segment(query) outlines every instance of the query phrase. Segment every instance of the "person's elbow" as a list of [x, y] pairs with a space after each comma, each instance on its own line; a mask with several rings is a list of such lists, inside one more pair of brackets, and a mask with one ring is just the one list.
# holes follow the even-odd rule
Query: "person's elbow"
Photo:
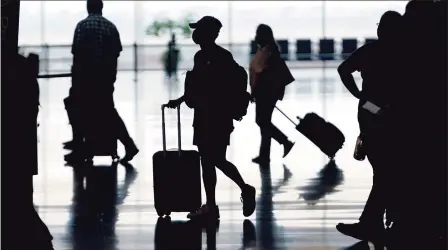
[[345, 69], [344, 64], [342, 64], [338, 66], [337, 70], [340, 76], [341, 75], [344, 73]]

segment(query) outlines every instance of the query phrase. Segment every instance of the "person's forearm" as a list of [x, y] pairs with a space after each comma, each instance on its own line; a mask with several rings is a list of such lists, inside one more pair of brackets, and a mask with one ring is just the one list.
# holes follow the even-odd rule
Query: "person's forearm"
[[359, 99], [360, 97], [360, 90], [359, 90], [353, 77], [352, 74], [340, 74], [340, 77], [342, 82], [349, 92], [355, 97]]

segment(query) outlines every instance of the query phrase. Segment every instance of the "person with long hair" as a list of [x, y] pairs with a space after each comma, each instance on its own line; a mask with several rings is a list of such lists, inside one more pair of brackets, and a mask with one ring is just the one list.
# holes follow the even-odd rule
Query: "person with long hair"
[[285, 63], [281, 57], [280, 51], [273, 34], [272, 28], [265, 24], [261, 24], [257, 27], [255, 41], [258, 46], [258, 49], [250, 65], [250, 81], [252, 100], [256, 102], [256, 122], [260, 128], [261, 136], [261, 142], [259, 156], [253, 159], [253, 163], [261, 164], [268, 163], [270, 159], [271, 139], [274, 139], [284, 147], [284, 158], [292, 150], [294, 143], [274, 125], [271, 120], [274, 109], [277, 101], [282, 100], [284, 95], [286, 86], [295, 80]]

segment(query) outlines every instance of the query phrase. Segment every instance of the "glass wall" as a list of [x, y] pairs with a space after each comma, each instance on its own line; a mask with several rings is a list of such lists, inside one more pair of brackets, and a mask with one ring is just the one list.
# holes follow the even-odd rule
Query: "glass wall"
[[[309, 38], [313, 40], [326, 36], [338, 39], [345, 37], [376, 37], [376, 25], [382, 13], [387, 10], [395, 10], [403, 13], [406, 1], [259, 1], [178, 1], [174, 2], [162, 1], [105, 1], [104, 15], [116, 24], [120, 32], [123, 44], [130, 44], [136, 41], [153, 44], [165, 44], [167, 37], [160, 37], [146, 36], [145, 31], [146, 27], [155, 20], [166, 19], [179, 20], [189, 14], [197, 18], [206, 15], [213, 15], [222, 21], [223, 27], [219, 39], [219, 43], [248, 43], [253, 37], [256, 26], [260, 23], [266, 23], [272, 27], [277, 38], [292, 40], [303, 38]], [[87, 15], [85, 1], [21, 1], [20, 31], [19, 44], [37, 45], [43, 43], [54, 44], [71, 44], [74, 28], [77, 22]], [[189, 43], [190, 40], [179, 37], [180, 43]]]
[[[247, 66], [250, 56], [250, 41], [254, 38], [257, 25], [263, 23], [270, 25], [273, 29], [275, 37], [279, 40], [287, 40], [290, 44], [284, 58], [295, 61], [296, 39], [311, 39], [313, 59], [317, 58], [319, 38], [328, 38], [335, 39], [335, 51], [340, 54], [341, 48], [340, 41], [344, 38], [356, 38], [362, 44], [366, 38], [376, 38], [376, 24], [385, 10], [394, 10], [403, 13], [407, 2], [401, 1], [270, 1], [114, 1], [104, 1], [103, 15], [114, 23], [118, 28], [124, 48], [119, 60], [119, 71], [130, 71], [160, 70], [163, 64], [162, 58], [167, 49], [169, 34], [163, 34], [159, 36], [147, 35], [146, 31], [149, 25], [156, 21], [171, 20], [185, 26], [187, 17], [196, 20], [205, 15], [215, 16], [224, 24], [217, 42], [230, 50], [238, 62]], [[42, 60], [41, 71], [54, 73], [69, 72], [71, 65], [71, 45], [76, 24], [87, 16], [86, 1], [21, 1], [19, 40], [22, 53], [36, 52]], [[177, 42], [181, 48], [180, 70], [190, 68], [194, 54], [198, 48], [189, 37], [178, 33]], [[139, 46], [132, 46], [135, 42]]]

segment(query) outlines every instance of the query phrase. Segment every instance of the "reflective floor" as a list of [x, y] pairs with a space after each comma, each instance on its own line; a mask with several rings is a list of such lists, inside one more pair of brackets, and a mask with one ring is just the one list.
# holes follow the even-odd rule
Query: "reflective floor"
[[[288, 158], [282, 159], [282, 147], [273, 142], [271, 167], [261, 167], [250, 162], [251, 158], [257, 155], [259, 143], [259, 131], [254, 121], [254, 106], [250, 107], [249, 113], [242, 122], [237, 123], [228, 152], [228, 158], [236, 164], [246, 182], [257, 188], [257, 210], [249, 219], [243, 216], [239, 188], [222, 174], [218, 172], [217, 201], [221, 211], [220, 225], [198, 225], [186, 222], [185, 213], [172, 213], [171, 219], [159, 220], [154, 208], [152, 165], [152, 155], [162, 148], [160, 105], [169, 99], [179, 97], [183, 90], [183, 74], [179, 83], [165, 81], [162, 72], [140, 73], [136, 82], [132, 73], [120, 73], [116, 85], [115, 99], [117, 108], [140, 149], [140, 154], [131, 162], [132, 166], [112, 165], [107, 162], [97, 162], [93, 169], [74, 168], [64, 165], [63, 155], [69, 152], [64, 150], [61, 143], [71, 139], [71, 131], [62, 101], [67, 96], [71, 79], [40, 80], [42, 109], [39, 118], [39, 175], [34, 178], [34, 199], [38, 212], [53, 234], [55, 249], [97, 250], [184, 249], [314, 249], [346, 249], [357, 241], [337, 233], [335, 226], [338, 222], [355, 222], [360, 214], [370, 189], [372, 172], [368, 162], [356, 162], [352, 156], [358, 129], [356, 115], [357, 103], [343, 87], [334, 69], [306, 69], [293, 71], [297, 81], [289, 85], [285, 99], [277, 105], [294, 119], [311, 111], [320, 114], [341, 129], [347, 138], [344, 147], [337, 155], [335, 163], [331, 163], [313, 144], [295, 130], [293, 124], [278, 113], [274, 113], [274, 123], [296, 143]], [[192, 111], [182, 105], [182, 149], [192, 149]], [[176, 112], [170, 110], [167, 114], [167, 135], [168, 147], [177, 147]], [[119, 152], [123, 154], [123, 147], [119, 144]], [[356, 249], [370, 249], [365, 245]]]

